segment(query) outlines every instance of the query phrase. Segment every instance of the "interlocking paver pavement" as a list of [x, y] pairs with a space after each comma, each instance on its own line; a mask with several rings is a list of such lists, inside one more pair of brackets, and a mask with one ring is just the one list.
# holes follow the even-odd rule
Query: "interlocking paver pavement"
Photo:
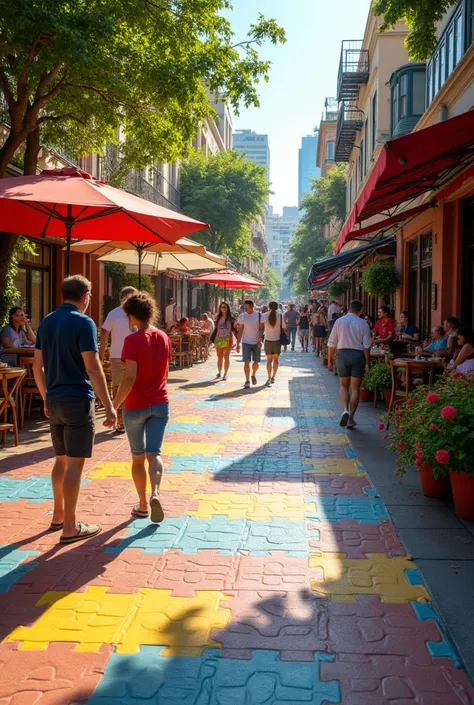
[[47, 529], [51, 519], [52, 497], [49, 477], [54, 460], [47, 434], [27, 448], [0, 450], [0, 705], [218, 705], [396, 705], [474, 705], [473, 690], [445, 633], [415, 563], [407, 556], [386, 509], [350, 444], [350, 436], [338, 426], [338, 411], [326, 391], [324, 370], [312, 355], [284, 354], [276, 386], [263, 388], [263, 372], [256, 387], [244, 392], [239, 361], [234, 354], [228, 383], [214, 382], [214, 361], [171, 374], [171, 416], [163, 448], [165, 471], [161, 492], [166, 517], [160, 526], [129, 516], [136, 499], [131, 478], [131, 458], [126, 438], [103, 431], [98, 436], [94, 456], [86, 465], [79, 509], [82, 520], [102, 522], [104, 532], [84, 544], [62, 547]]

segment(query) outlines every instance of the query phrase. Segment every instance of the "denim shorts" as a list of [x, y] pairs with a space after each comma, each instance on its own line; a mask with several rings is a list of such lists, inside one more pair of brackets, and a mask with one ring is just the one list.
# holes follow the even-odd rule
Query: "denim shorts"
[[165, 430], [169, 417], [169, 404], [163, 403], [135, 410], [123, 410], [123, 420], [131, 450], [132, 455], [141, 455], [144, 453], [149, 453], [160, 455]]
[[363, 351], [352, 349], [337, 349], [336, 365], [339, 378], [346, 378], [351, 377], [360, 379], [364, 377], [366, 363], [366, 359]]
[[261, 359], [261, 348], [256, 344], [252, 344], [242, 343], [242, 356], [244, 362], [250, 362], [253, 360], [254, 363], [260, 363]]

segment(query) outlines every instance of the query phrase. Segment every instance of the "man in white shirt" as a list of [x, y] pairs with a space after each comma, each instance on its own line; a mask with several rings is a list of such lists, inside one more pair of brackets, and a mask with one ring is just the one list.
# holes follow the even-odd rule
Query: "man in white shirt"
[[359, 317], [363, 307], [361, 302], [355, 299], [351, 302], [348, 314], [335, 321], [328, 342], [329, 362], [329, 370], [332, 371], [334, 367], [334, 357], [337, 349], [337, 370], [340, 381], [339, 398], [344, 409], [340, 421], [341, 427], [354, 428], [356, 424], [354, 417], [359, 403], [360, 389], [361, 382], [369, 367], [371, 343], [370, 329], [366, 321]]
[[201, 325], [203, 329], [211, 334], [214, 330], [215, 326], [213, 321], [206, 312], [201, 317]]
[[243, 388], [250, 388], [250, 362], [253, 361], [251, 378], [253, 386], [257, 384], [256, 374], [258, 369], [261, 358], [262, 336], [263, 326], [261, 313], [254, 311], [254, 302], [250, 300], [244, 301], [244, 312], [239, 315], [237, 321], [238, 330], [237, 333], [237, 352], [240, 352], [240, 344], [242, 340], [242, 355], [244, 363], [244, 371], [246, 380]]
[[180, 312], [173, 298], [169, 298], [168, 305], [165, 309], [165, 325], [167, 330], [178, 323], [181, 318]]
[[338, 304], [334, 299], [329, 306], [328, 311], [328, 319], [331, 324], [334, 314], [338, 314], [339, 310], [339, 308]]
[[[131, 333], [128, 319], [122, 308], [124, 301], [131, 295], [137, 293], [137, 289], [131, 286], [126, 286], [121, 290], [120, 297], [120, 306], [110, 311], [102, 325], [101, 332], [101, 339], [99, 355], [102, 363], [104, 362], [106, 350], [110, 334], [112, 334], [112, 341], [110, 351], [111, 372], [112, 384], [112, 398], [114, 398], [117, 390], [121, 383], [123, 377], [125, 366], [121, 359], [123, 346], [125, 338]], [[116, 431], [123, 432], [122, 410], [117, 408], [117, 424]]]

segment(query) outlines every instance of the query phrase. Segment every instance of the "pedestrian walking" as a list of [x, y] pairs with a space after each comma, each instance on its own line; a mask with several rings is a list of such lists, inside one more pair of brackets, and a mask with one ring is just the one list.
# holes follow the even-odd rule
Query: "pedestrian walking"
[[314, 315], [312, 319], [313, 333], [313, 346], [315, 353], [319, 356], [321, 352], [323, 340], [325, 339], [327, 333], [328, 321], [327, 313], [325, 307], [321, 306]]
[[[291, 346], [291, 350], [294, 351], [299, 320], [300, 317], [297, 311], [294, 303], [290, 303], [289, 309], [284, 315], [284, 321], [286, 325], [287, 329], [287, 333]], [[288, 346], [284, 346], [284, 351], [286, 352]]]
[[170, 357], [170, 342], [168, 336], [157, 328], [158, 312], [154, 299], [147, 292], [139, 291], [126, 299], [123, 305], [124, 311], [128, 318], [130, 330], [136, 327], [137, 331], [125, 338], [122, 356], [125, 367], [124, 376], [115, 398], [115, 406], [124, 405], [124, 423], [132, 454], [132, 475], [139, 501], [132, 509], [132, 515], [139, 517], [148, 517], [148, 507], [146, 493], [147, 486], [145, 460], [148, 464], [148, 471], [151, 487], [150, 505], [152, 522], [157, 523], [163, 521], [164, 515], [159, 495], [159, 490], [164, 468], [161, 456], [161, 449], [165, 430], [169, 417], [169, 403], [167, 389], [167, 382]]
[[354, 428], [356, 426], [355, 415], [359, 402], [361, 382], [369, 367], [371, 340], [370, 329], [366, 321], [359, 317], [363, 306], [359, 300], [355, 299], [350, 303], [349, 312], [344, 316], [336, 320], [332, 328], [328, 343], [329, 358], [328, 362], [329, 370], [333, 372], [334, 364], [334, 356], [337, 349], [337, 372], [340, 379], [340, 385], [339, 396], [343, 409], [340, 421], [342, 427]]
[[267, 360], [267, 371], [268, 377], [266, 385], [268, 387], [274, 384], [279, 366], [279, 357], [281, 353], [281, 332], [286, 330], [283, 320], [283, 315], [278, 307], [278, 303], [273, 301], [269, 305], [270, 313], [265, 313], [262, 318], [264, 326], [265, 338], [264, 349]]
[[[110, 311], [102, 325], [99, 357], [103, 365], [110, 334], [112, 337], [110, 352], [111, 376], [112, 380], [112, 396], [114, 397], [122, 380], [124, 371], [124, 364], [121, 359], [122, 351], [125, 338], [130, 334], [129, 323], [128, 319], [122, 307], [122, 305], [128, 296], [137, 292], [137, 288], [130, 286], [126, 286], [121, 290], [120, 297], [120, 305]], [[120, 433], [124, 433], [122, 409], [117, 407], [117, 419], [116, 432]]]
[[233, 343], [233, 335], [236, 334], [236, 323], [229, 306], [227, 302], [222, 302], [219, 308], [219, 312], [215, 320], [215, 335], [213, 340], [217, 356], [217, 372], [216, 379], [220, 379], [222, 374], [222, 370], [224, 367], [223, 381], [227, 380], [228, 371], [230, 366], [230, 355]]
[[310, 324], [308, 311], [308, 307], [304, 306], [300, 314], [299, 319], [299, 333], [300, 341], [302, 348], [302, 352], [308, 352], [309, 338], [309, 332]]
[[91, 284], [85, 277], [74, 275], [65, 279], [61, 287], [63, 302], [58, 309], [44, 318], [37, 331], [33, 369], [36, 383], [44, 403], [44, 411], [50, 422], [52, 442], [56, 458], [52, 472], [54, 507], [50, 530], [55, 531], [63, 530], [59, 542], [68, 544], [95, 536], [102, 530], [99, 524], [88, 525], [76, 519], [76, 510], [85, 459], [92, 456], [95, 431], [95, 394], [100, 398], [105, 410], [105, 427], [114, 427], [117, 419], [108, 391], [105, 377], [98, 354], [97, 329], [93, 320], [85, 314], [91, 299]]
[[263, 329], [261, 312], [254, 311], [254, 302], [250, 300], [244, 301], [244, 313], [240, 314], [237, 320], [237, 352], [240, 352], [240, 344], [242, 340], [242, 354], [244, 365], [245, 383], [243, 388], [250, 388], [250, 364], [252, 361], [252, 374], [251, 378], [253, 386], [257, 384], [256, 374], [258, 370], [261, 358], [262, 336]]

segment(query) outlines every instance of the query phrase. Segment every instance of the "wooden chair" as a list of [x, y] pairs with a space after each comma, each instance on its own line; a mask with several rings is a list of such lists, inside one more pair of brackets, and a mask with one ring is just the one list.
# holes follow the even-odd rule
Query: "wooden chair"
[[181, 369], [186, 365], [190, 365], [192, 363], [189, 345], [189, 341], [183, 336], [170, 336], [171, 348], [171, 363]]
[[[428, 387], [432, 385], [434, 377], [435, 365], [426, 363], [422, 361], [406, 360], [390, 360], [390, 364], [392, 379], [392, 385], [390, 401], [388, 411], [390, 415], [397, 401], [407, 400], [413, 389], [413, 374], [422, 375], [428, 378]], [[405, 380], [404, 382], [405, 388], [401, 388], [403, 375]], [[397, 374], [400, 369], [404, 373], [401, 375]], [[389, 422], [387, 422], [387, 430], [389, 427]]]
[[23, 368], [27, 370], [20, 388], [20, 428], [23, 428], [24, 422], [26, 405], [28, 400], [28, 418], [31, 414], [32, 401], [34, 396], [40, 396], [40, 392], [35, 381], [33, 371], [33, 358], [29, 357], [19, 357], [19, 367]]
[[200, 360], [205, 361], [209, 358], [210, 333], [205, 332], [201, 332], [200, 336], [199, 345], [199, 354]]
[[[3, 436], [3, 443], [6, 443], [6, 435], [8, 430], [12, 430], [14, 435], [14, 442], [17, 447], [19, 443], [17, 409], [16, 396], [22, 381], [26, 374], [26, 369], [16, 369], [4, 370], [0, 369], [0, 431]], [[11, 411], [12, 423], [8, 423], [8, 412]]]

